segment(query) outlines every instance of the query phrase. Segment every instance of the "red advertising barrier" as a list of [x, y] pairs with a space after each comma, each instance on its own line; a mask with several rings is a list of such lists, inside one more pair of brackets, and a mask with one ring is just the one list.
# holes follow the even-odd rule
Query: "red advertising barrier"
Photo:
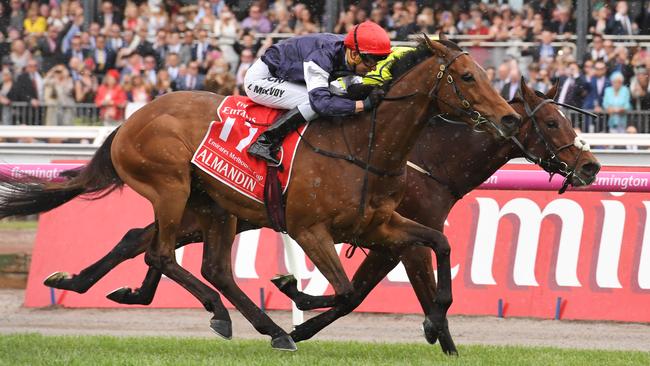
[[[452, 246], [452, 266], [454, 302], [450, 310], [452, 314], [495, 315], [499, 298], [505, 303], [505, 316], [552, 318], [555, 314], [557, 297], [562, 297], [561, 315], [562, 319], [578, 319], [650, 322], [650, 193], [568, 192], [561, 196], [554, 192], [477, 190], [468, 195], [453, 208], [445, 230]], [[126, 188], [122, 193], [117, 192], [100, 201], [76, 200], [41, 216], [32, 261], [25, 302], [26, 306], [48, 306], [51, 302], [49, 290], [41, 281], [55, 270], [76, 273], [108, 252], [129, 228], [143, 226], [153, 220], [150, 204]], [[290, 309], [290, 301], [277, 291], [268, 280], [276, 274], [288, 272], [280, 235], [266, 229], [241, 233], [234, 245], [232, 261], [237, 283], [257, 303], [260, 288], [265, 288], [268, 309]], [[105, 294], [121, 286], [138, 287], [147, 270], [141, 256], [119, 266], [85, 294], [55, 292], [55, 297], [62, 305], [72, 307], [114, 307], [118, 305], [104, 298]], [[401, 265], [385, 278], [360, 307], [359, 311], [378, 312], [421, 313], [421, 309]], [[164, 277], [151, 307], [202, 307], [191, 295], [170, 280]], [[331, 293], [331, 287], [303, 254], [299, 252], [303, 288], [310, 294]], [[641, 186], [650, 171], [646, 168], [619, 169], [609, 182], [613, 185]], [[184, 267], [200, 277], [201, 245], [190, 245], [177, 251], [177, 257]], [[345, 259], [341, 245], [336, 246], [350, 277], [365, 255], [358, 250], [352, 259]]]

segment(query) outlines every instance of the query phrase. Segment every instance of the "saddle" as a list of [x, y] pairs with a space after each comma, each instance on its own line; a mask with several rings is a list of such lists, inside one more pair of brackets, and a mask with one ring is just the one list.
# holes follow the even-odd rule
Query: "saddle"
[[267, 166], [266, 162], [254, 158], [246, 152], [247, 147], [276, 120], [283, 111], [256, 104], [247, 97], [241, 96], [227, 96], [217, 108], [217, 118], [211, 122], [207, 133], [190, 161], [204, 172], [243, 195], [265, 205], [269, 219], [275, 231], [286, 232], [285, 207], [284, 195], [290, 181], [293, 161], [302, 135], [308, 126], [308, 124], [289, 134], [284, 140], [280, 153], [283, 169], [273, 166]]

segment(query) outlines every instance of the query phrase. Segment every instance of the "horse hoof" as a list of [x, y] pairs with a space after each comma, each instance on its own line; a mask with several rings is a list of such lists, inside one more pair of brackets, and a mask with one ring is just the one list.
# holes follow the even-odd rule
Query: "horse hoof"
[[295, 277], [291, 274], [287, 274], [283, 275], [277, 275], [271, 279], [271, 281], [276, 287], [282, 291], [285, 288], [289, 286], [297, 287], [297, 281]]
[[272, 339], [271, 344], [272, 348], [277, 349], [275, 350], [289, 351], [293, 352], [297, 351], [297, 347], [295, 343], [292, 338], [288, 335], [285, 335], [275, 338]]
[[106, 295], [107, 298], [117, 303], [124, 303], [124, 298], [133, 291], [128, 287], [122, 287], [116, 289], [110, 293]]
[[226, 340], [232, 340], [232, 325], [231, 321], [215, 319], [210, 320], [210, 327], [214, 333]]
[[437, 330], [434, 325], [429, 319], [425, 317], [425, 319], [423, 323], [423, 328], [424, 334], [426, 341], [430, 344], [435, 344], [438, 338], [438, 334]]
[[71, 277], [69, 273], [65, 272], [54, 272], [46, 278], [43, 282], [45, 286], [56, 288], [59, 282], [63, 280], [70, 279]]

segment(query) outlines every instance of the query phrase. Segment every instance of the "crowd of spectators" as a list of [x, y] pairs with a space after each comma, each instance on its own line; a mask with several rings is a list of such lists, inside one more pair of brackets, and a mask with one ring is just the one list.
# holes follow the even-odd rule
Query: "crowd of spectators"
[[[266, 33], [303, 34], [324, 31], [323, 2], [291, 0], [257, 0], [240, 9], [241, 1], [223, 0], [198, 0], [187, 6], [183, 0], [163, 0], [103, 1], [91, 23], [81, 0], [0, 0], [0, 53], [1, 63], [0, 106], [7, 106], [12, 102], [23, 102], [34, 108], [54, 105], [93, 104], [99, 108], [101, 121], [115, 123], [122, 120], [126, 103], [145, 103], [162, 94], [177, 90], [206, 90], [222, 94], [241, 94], [244, 74], [253, 61], [276, 40]], [[507, 42], [514, 46], [488, 49], [492, 56], [481, 60], [495, 86], [507, 100], [516, 94], [522, 74], [533, 88], [545, 92], [558, 81], [560, 101], [608, 114], [608, 130], [622, 132], [627, 128], [627, 110], [646, 110], [650, 105], [650, 53], [644, 48], [630, 46], [623, 41], [604, 39], [602, 35], [650, 35], [650, 1], [633, 2], [631, 12], [629, 1], [592, 0], [589, 32], [592, 36], [583, 62], [579, 64], [573, 49], [558, 41], [575, 42], [575, 11], [570, 0], [532, 0], [515, 9], [499, 1], [451, 0], [360, 0], [338, 2], [344, 6], [335, 23], [334, 32], [345, 33], [358, 23], [370, 19], [383, 26], [395, 40], [402, 41], [415, 34], [443, 32], [469, 43], [470, 51], [480, 59], [480, 41]], [[43, 108], [27, 121], [17, 121], [3, 108], [1, 123], [70, 124], [76, 115], [53, 113]], [[516, 41], [527, 42], [527, 46], [516, 45]]]

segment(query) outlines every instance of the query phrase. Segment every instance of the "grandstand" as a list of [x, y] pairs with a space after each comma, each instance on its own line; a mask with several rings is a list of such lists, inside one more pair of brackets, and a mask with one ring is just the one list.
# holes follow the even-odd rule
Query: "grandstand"
[[70, 156], [82, 156], [93, 149], [110, 128], [119, 125], [129, 113], [161, 94], [177, 90], [207, 90], [222, 94], [242, 94], [243, 77], [250, 64], [274, 42], [296, 35], [325, 31], [344, 33], [360, 22], [370, 19], [386, 28], [396, 44], [410, 43], [414, 34], [443, 32], [468, 50], [484, 66], [495, 88], [508, 100], [516, 94], [521, 74], [530, 86], [544, 93], [557, 81], [560, 87], [557, 100], [596, 112], [600, 118], [594, 119], [566, 111], [576, 128], [585, 133], [615, 133], [640, 134], [631, 144], [620, 138], [601, 140], [606, 148], [647, 150], [650, 130], [650, 1], [564, 0], [441, 0], [316, 1], [302, 0], [158, 0], [110, 1], [88, 0], [0, 0], [0, 56], [1, 62], [0, 109], [0, 149], [4, 154], [41, 151], [29, 144], [45, 143], [49, 146], [71, 150]]

